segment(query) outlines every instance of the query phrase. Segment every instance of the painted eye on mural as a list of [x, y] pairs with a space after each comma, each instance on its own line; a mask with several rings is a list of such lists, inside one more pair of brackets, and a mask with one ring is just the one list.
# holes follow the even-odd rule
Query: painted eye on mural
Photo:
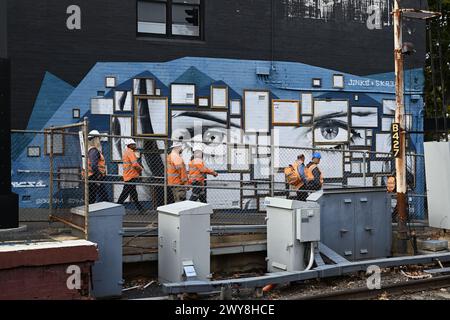
[[315, 138], [316, 142], [332, 142], [330, 143], [339, 142], [348, 142], [348, 124], [344, 121], [340, 120], [333, 116], [328, 117], [323, 117], [322, 119], [314, 121], [315, 134]]
[[203, 134], [203, 142], [206, 144], [218, 144], [225, 143], [226, 141], [226, 129], [217, 127], [215, 128], [208, 128]]
[[333, 125], [333, 120], [329, 120], [325, 122], [324, 123], [320, 128], [320, 131], [323, 138], [327, 140], [332, 140], [336, 138], [339, 133], [340, 128], [334, 124]]

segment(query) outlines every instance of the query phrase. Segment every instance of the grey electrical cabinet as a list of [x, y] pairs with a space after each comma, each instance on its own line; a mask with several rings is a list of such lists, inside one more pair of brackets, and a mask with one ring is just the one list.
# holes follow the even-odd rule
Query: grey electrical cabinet
[[384, 188], [374, 188], [346, 188], [326, 189], [312, 194], [307, 198], [308, 202], [320, 203], [321, 229], [321, 242], [339, 254], [349, 260], [360, 260], [387, 257], [391, 255], [392, 224], [391, 209], [391, 200], [388, 194]]
[[305, 269], [304, 255], [306, 246], [305, 242], [314, 242], [320, 240], [320, 208], [318, 204], [278, 198], [272, 198], [268, 197], [264, 199], [267, 210], [267, 268], [269, 272], [292, 271], [300, 271]]
[[[103, 298], [118, 297], [122, 295], [123, 282], [122, 273], [123, 254], [122, 253], [122, 236], [123, 232], [122, 226], [123, 218], [125, 211], [123, 206], [114, 203], [104, 202], [89, 205], [88, 228], [88, 240], [97, 244], [99, 252], [99, 257], [92, 269], [92, 282], [93, 288], [92, 293], [95, 298]], [[84, 216], [85, 208], [84, 207], [73, 208], [71, 213]]]
[[210, 273], [210, 215], [213, 213], [211, 205], [198, 202], [184, 201], [164, 206], [158, 207], [158, 271], [159, 279], [160, 283], [177, 282], [188, 280], [205, 280], [209, 279]]
[[425, 160], [425, 166], [427, 193], [428, 214], [429, 226], [437, 228], [450, 229], [450, 142], [424, 142]]

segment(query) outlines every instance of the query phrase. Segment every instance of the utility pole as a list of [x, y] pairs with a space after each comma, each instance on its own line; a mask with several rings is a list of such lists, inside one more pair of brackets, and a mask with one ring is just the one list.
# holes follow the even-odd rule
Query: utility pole
[[403, 66], [404, 62], [403, 57], [402, 26], [402, 18], [405, 17], [425, 20], [440, 15], [436, 13], [417, 9], [401, 9], [399, 5], [399, 0], [394, 0], [393, 20], [394, 34], [394, 50], [395, 72], [395, 89], [396, 99], [395, 122], [400, 126], [400, 149], [395, 159], [396, 181], [398, 220], [398, 249], [399, 253], [406, 253], [408, 236], [407, 231], [407, 218], [408, 220], [406, 194], [407, 190], [406, 171], [406, 138], [404, 96], [404, 73]]
[[402, 46], [402, 13], [399, 7], [398, 0], [394, 0], [393, 22], [394, 32], [394, 50], [395, 72], [395, 89], [396, 97], [395, 122], [399, 124], [400, 130], [400, 151], [398, 155], [395, 159], [396, 177], [397, 206], [398, 214], [398, 230], [399, 250], [402, 254], [406, 252], [407, 232], [407, 223], [406, 196], [407, 187], [406, 178], [406, 152], [405, 148], [406, 136], [404, 120], [404, 78]]

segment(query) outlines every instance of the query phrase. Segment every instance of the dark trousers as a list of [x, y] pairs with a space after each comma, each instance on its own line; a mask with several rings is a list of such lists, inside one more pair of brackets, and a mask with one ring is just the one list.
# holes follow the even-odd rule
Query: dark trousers
[[207, 202], [206, 197], [206, 189], [197, 187], [195, 186], [203, 186], [202, 182], [194, 181], [192, 183], [193, 188], [192, 190], [192, 194], [189, 200], [192, 201], [198, 201], [198, 200], [203, 203], [205, 203]]
[[[138, 195], [136, 187], [136, 185], [132, 184], [134, 185], [125, 184], [122, 191], [121, 195], [119, 197], [118, 204], [123, 204], [128, 197], [129, 195], [131, 199], [131, 200], [139, 211], [143, 210], [143, 206], [141, 204], [138, 199]], [[137, 180], [138, 179], [133, 179], [128, 182], [136, 182]]]
[[307, 191], [302, 191], [306, 189], [306, 186], [304, 185], [297, 190], [297, 195], [296, 200], [301, 201], [306, 201], [307, 198], [309, 194]]
[[[99, 202], [108, 201], [108, 197], [107, 192], [105, 186], [105, 184], [101, 183], [89, 182], [89, 204], [96, 203], [98, 198]], [[102, 181], [104, 177], [92, 177], [92, 176], [88, 178], [88, 180], [93, 181]]]

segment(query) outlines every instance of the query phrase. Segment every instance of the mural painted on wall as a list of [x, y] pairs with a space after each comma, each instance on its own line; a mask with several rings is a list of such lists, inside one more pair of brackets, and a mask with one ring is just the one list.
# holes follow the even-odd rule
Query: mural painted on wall
[[[45, 78], [43, 85], [47, 93], [38, 97], [34, 112], [40, 118], [31, 118], [29, 126], [38, 129], [78, 122], [80, 118], [74, 118], [74, 109], [79, 110], [79, 117], [89, 117], [90, 128], [107, 134], [161, 137], [168, 137], [184, 141], [183, 158], [187, 164], [191, 158], [193, 144], [202, 142], [206, 164], [220, 173], [219, 179], [226, 180], [256, 181], [256, 188], [270, 181], [270, 144], [273, 140], [276, 146], [319, 147], [333, 149], [390, 152], [390, 124], [393, 120], [394, 92], [388, 81], [371, 86], [365, 84], [388, 79], [393, 76], [385, 74], [361, 77], [298, 63], [273, 62], [274, 73], [269, 76], [258, 76], [257, 70], [269, 62], [221, 59], [185, 58], [164, 63], [97, 63], [80, 83], [62, 98], [54, 99], [56, 106], [47, 106], [39, 101], [56, 94], [63, 82], [54, 84], [53, 90], [48, 90]], [[383, 184], [384, 177], [392, 173], [391, 161], [388, 157], [372, 156], [367, 160], [367, 174], [362, 174], [361, 159], [343, 152], [332, 152], [327, 160], [334, 166], [322, 165], [326, 183], [337, 185], [364, 185], [375, 186]], [[22, 196], [24, 206], [43, 207], [49, 204], [42, 203], [42, 192], [35, 188], [16, 188], [24, 181], [31, 181], [25, 170], [31, 168], [44, 170], [48, 164], [48, 156], [28, 157], [27, 147], [39, 146], [44, 142], [36, 137], [23, 142], [24, 149], [13, 157], [13, 188]], [[207, 196], [216, 209], [249, 208], [260, 209], [260, 203], [264, 195], [253, 194], [246, 198], [237, 190], [209, 190]], [[138, 140], [138, 147], [143, 151], [142, 156], [145, 177], [164, 177], [164, 145], [162, 141]], [[423, 109], [420, 84], [422, 80], [420, 70], [411, 71], [411, 84], [407, 83], [406, 107], [410, 117], [410, 130], [421, 130], [421, 110]], [[120, 163], [124, 142], [119, 137], [105, 143], [104, 152], [108, 162], [108, 174], [121, 175]], [[282, 169], [294, 161], [300, 151], [287, 148], [278, 154], [274, 154], [274, 165], [277, 170], [275, 181], [282, 184], [284, 180]], [[64, 170], [81, 166], [80, 152], [73, 149], [71, 153], [67, 150], [55, 159], [57, 167]], [[422, 153], [423, 138], [420, 134], [410, 134], [409, 150]], [[224, 143], [238, 143], [254, 145], [247, 150], [230, 150]], [[249, 163], [234, 167], [229, 163], [230, 157], [244, 157]], [[141, 200], [152, 202], [149, 188], [141, 187], [139, 191]], [[413, 186], [418, 194], [424, 188], [419, 176]], [[111, 199], [116, 199], [122, 186], [111, 187]], [[35, 175], [41, 186], [49, 182], [44, 175]], [[79, 185], [65, 185], [63, 189], [80, 189]], [[309, 160], [311, 151], [305, 150], [305, 155]], [[415, 168], [411, 166], [409, 170], [413, 176]], [[68, 176], [74, 172], [65, 172]]]

